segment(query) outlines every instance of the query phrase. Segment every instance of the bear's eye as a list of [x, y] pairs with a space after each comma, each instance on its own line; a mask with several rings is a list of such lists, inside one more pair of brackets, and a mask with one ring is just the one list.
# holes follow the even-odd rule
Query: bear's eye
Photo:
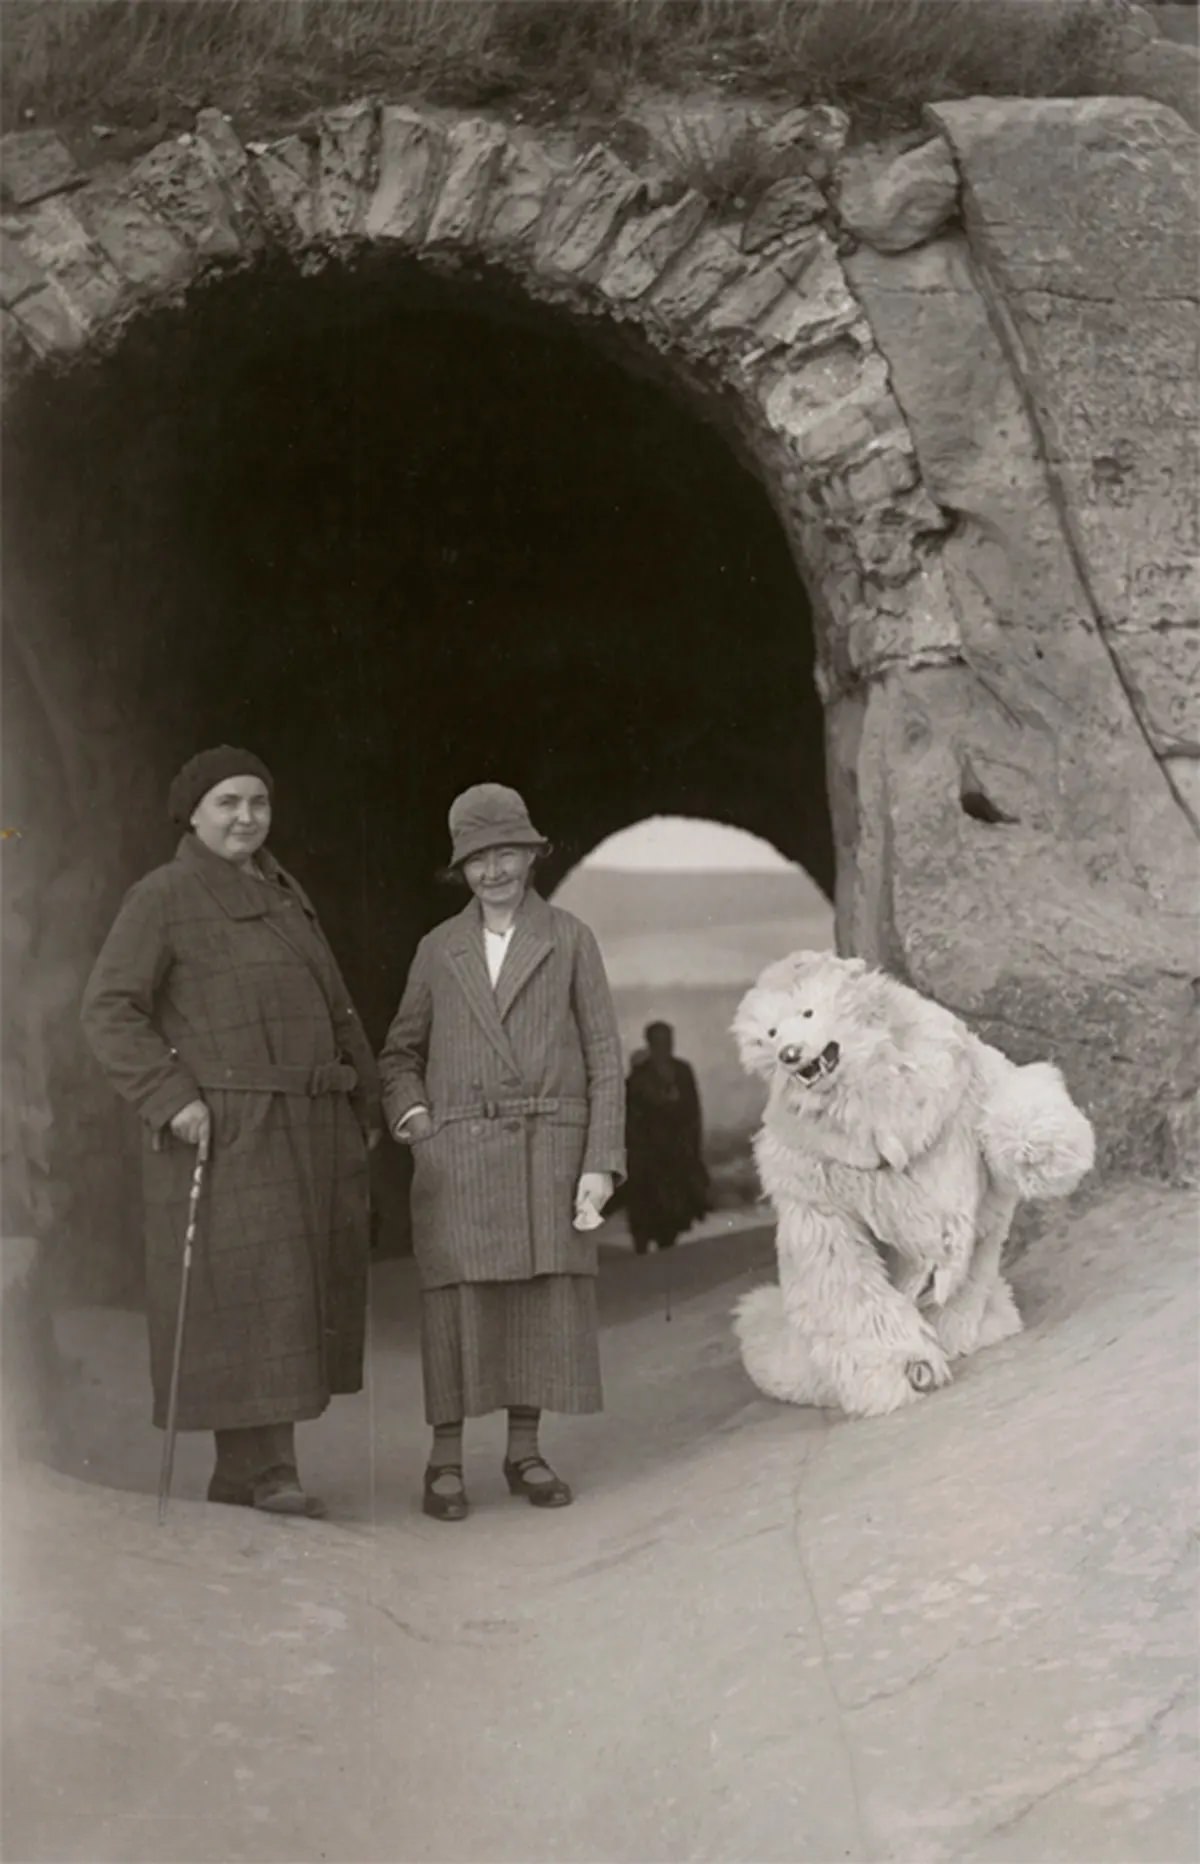
[[774, 1027], [767, 1031], [768, 1038], [772, 1039], [776, 1037], [777, 1031]]
[[803, 1016], [806, 1018], [811, 1018], [814, 1012], [810, 1009], [803, 1010]]

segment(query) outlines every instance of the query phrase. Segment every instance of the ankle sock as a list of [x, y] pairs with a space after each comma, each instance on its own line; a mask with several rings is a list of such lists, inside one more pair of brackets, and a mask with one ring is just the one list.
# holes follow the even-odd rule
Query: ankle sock
[[429, 1463], [431, 1468], [443, 1468], [448, 1465], [463, 1466], [463, 1419], [434, 1427]]
[[540, 1409], [531, 1407], [510, 1407], [508, 1411], [508, 1438], [506, 1454], [508, 1462], [515, 1463], [529, 1457], [540, 1455], [538, 1436], [541, 1414]]

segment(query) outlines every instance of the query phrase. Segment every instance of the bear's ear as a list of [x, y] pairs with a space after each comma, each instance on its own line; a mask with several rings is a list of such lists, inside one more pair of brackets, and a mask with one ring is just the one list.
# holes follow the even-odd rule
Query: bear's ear
[[796, 975], [794, 963], [794, 955], [771, 962], [761, 971], [753, 988], [757, 991], [786, 992], [794, 983]]
[[738, 1006], [731, 1024], [731, 1033], [741, 1041], [757, 1037], [761, 1038], [764, 1026], [758, 1010], [763, 1000], [759, 987], [755, 986], [745, 993]]
[[746, 993], [738, 1007], [731, 1028], [737, 1047], [742, 1066], [747, 1073], [767, 1077], [773, 1073], [775, 1058], [774, 1049], [768, 1035], [769, 999], [756, 985]]
[[802, 950], [792, 954], [784, 962], [791, 970], [795, 982], [818, 976], [843, 981], [847, 978], [864, 976], [871, 968], [864, 959], [856, 957], [843, 957], [830, 950]]
[[757, 981], [760, 987], [786, 993], [805, 981], [829, 954], [806, 950], [796, 950], [766, 967]]

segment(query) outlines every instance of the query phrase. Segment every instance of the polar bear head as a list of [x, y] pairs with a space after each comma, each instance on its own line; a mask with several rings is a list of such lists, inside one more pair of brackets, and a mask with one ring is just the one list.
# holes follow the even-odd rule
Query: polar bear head
[[860, 1061], [874, 1045], [873, 1030], [883, 1033], [883, 1023], [869, 1014], [875, 995], [871, 975], [861, 959], [842, 959], [829, 952], [798, 951], [767, 968], [741, 1002], [732, 1027], [745, 1071], [770, 1080], [783, 1073], [804, 1092], [825, 1093], [852, 1056]]
[[798, 951], [766, 969], [742, 1000], [732, 1027], [744, 1068], [770, 1082], [773, 1115], [803, 1121], [813, 1118], [873, 1147], [886, 1162], [898, 1168], [922, 1152], [958, 1113], [971, 1079], [970, 1037], [958, 1017], [860, 960], [841, 958], [829, 952]]

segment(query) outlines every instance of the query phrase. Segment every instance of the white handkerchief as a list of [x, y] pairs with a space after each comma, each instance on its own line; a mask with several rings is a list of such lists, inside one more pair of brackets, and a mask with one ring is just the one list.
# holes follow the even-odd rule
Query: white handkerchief
[[590, 1231], [600, 1227], [603, 1221], [603, 1216], [590, 1202], [577, 1206], [574, 1219], [574, 1228], [578, 1231]]

